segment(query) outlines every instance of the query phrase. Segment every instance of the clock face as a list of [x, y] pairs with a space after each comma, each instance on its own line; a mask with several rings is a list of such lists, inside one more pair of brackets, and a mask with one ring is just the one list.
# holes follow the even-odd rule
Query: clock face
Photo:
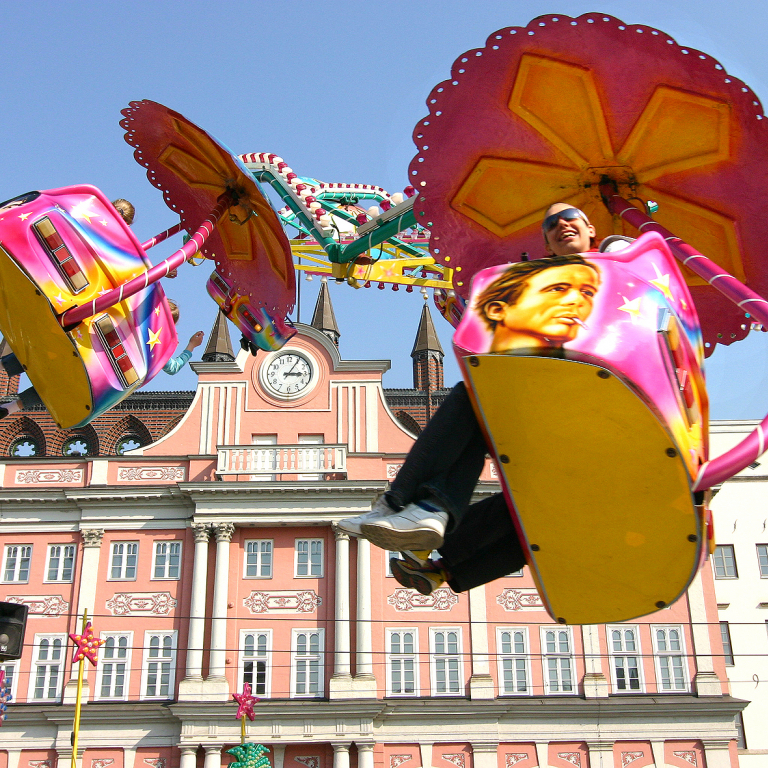
[[264, 382], [272, 392], [281, 396], [292, 396], [301, 394], [309, 387], [313, 376], [313, 367], [308, 358], [295, 352], [286, 352], [276, 356], [268, 363], [264, 377]]

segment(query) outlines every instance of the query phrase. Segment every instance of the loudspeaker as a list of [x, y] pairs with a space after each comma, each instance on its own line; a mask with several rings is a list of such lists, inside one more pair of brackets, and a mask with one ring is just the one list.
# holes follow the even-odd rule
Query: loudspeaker
[[21, 658], [23, 649], [25, 628], [29, 609], [27, 605], [4, 602], [0, 602], [0, 660], [9, 660]]

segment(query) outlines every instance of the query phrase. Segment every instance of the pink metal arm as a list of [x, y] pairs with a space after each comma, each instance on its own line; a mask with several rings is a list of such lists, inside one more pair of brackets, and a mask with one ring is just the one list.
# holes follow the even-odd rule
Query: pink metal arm
[[219, 219], [231, 204], [229, 196], [223, 195], [214, 209], [185, 245], [165, 260], [137, 277], [86, 304], [71, 308], [59, 316], [59, 323], [66, 329], [70, 329], [87, 318], [95, 315], [133, 295], [167, 275], [171, 270], [175, 269], [201, 248], [214, 229]]
[[159, 234], [141, 244], [142, 249], [146, 251], [163, 241], [179, 232], [183, 229], [183, 225], [180, 221], [179, 223]]
[[[768, 325], [768, 302], [728, 273], [624, 199], [615, 193], [612, 184], [601, 185], [601, 193], [610, 212], [620, 216], [641, 232], [655, 231], [664, 237], [676, 258], [728, 298], [764, 325]], [[707, 489], [731, 477], [756, 460], [766, 449], [766, 435], [768, 431], [768, 414], [750, 435], [733, 448], [720, 456], [703, 464], [693, 486], [693, 490]]]

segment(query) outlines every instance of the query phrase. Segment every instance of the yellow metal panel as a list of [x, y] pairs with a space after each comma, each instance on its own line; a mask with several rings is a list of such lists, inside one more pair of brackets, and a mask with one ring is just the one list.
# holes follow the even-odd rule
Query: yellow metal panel
[[632, 389], [602, 368], [566, 359], [483, 354], [474, 358], [477, 365], [467, 365], [469, 381], [481, 420], [495, 448], [504, 481], [515, 504], [531, 553], [531, 567], [545, 603], [555, 618], [569, 624], [600, 623], [626, 620], [652, 612], [678, 599], [697, 571], [702, 527], [693, 503], [685, 466], [664, 426]]
[[65, 429], [77, 425], [92, 413], [93, 402], [90, 387], [85, 367], [73, 343], [60, 326], [48, 300], [0, 246], [0, 330], [26, 371], [30, 380], [58, 425]]
[[595, 164], [595, 159], [600, 158], [605, 165], [613, 161], [613, 151], [604, 115], [591, 70], [578, 65], [525, 53], [521, 58], [518, 72], [508, 106], [514, 112], [540, 132], [576, 166], [582, 168]]

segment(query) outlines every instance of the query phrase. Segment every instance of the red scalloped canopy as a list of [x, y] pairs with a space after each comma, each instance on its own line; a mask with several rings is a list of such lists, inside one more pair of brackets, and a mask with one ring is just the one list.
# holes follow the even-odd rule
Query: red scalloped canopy
[[293, 309], [295, 300], [295, 275], [290, 247], [277, 216], [242, 162], [214, 138], [180, 114], [156, 102], [145, 100], [131, 103], [122, 113], [125, 117], [120, 124], [125, 130], [125, 141], [135, 148], [134, 157], [146, 169], [149, 181], [162, 192], [166, 204], [177, 213], [189, 233], [194, 232], [211, 212], [222, 194], [228, 192], [239, 201], [222, 218], [201, 251], [206, 257], [215, 260], [219, 272], [232, 279], [240, 295], [249, 295], [250, 303], [285, 316]]
[[[768, 240], [768, 218], [762, 214], [762, 196], [768, 185], [768, 121], [755, 94], [708, 55], [679, 45], [665, 33], [594, 12], [575, 18], [549, 15], [537, 18], [524, 28], [505, 28], [489, 36], [485, 47], [462, 54], [452, 66], [451, 77], [434, 88], [428, 99], [429, 115], [417, 124], [413, 136], [419, 152], [410, 165], [410, 180], [419, 193], [415, 206], [417, 221], [432, 230], [430, 248], [438, 261], [457, 270], [454, 281], [457, 292], [467, 298], [472, 274], [482, 268], [519, 259], [524, 251], [534, 258], [545, 255], [540, 226], [545, 209], [553, 202], [564, 201], [586, 210], [601, 237], [615, 232], [637, 237], [638, 231], [610, 215], [600, 199], [598, 184], [605, 177], [613, 180], [624, 198], [659, 202], [655, 219], [762, 295], [768, 295], [768, 263], [764, 254]], [[687, 275], [710, 353], [716, 343], [728, 344], [746, 336], [750, 324], [744, 313], [691, 272]]]

